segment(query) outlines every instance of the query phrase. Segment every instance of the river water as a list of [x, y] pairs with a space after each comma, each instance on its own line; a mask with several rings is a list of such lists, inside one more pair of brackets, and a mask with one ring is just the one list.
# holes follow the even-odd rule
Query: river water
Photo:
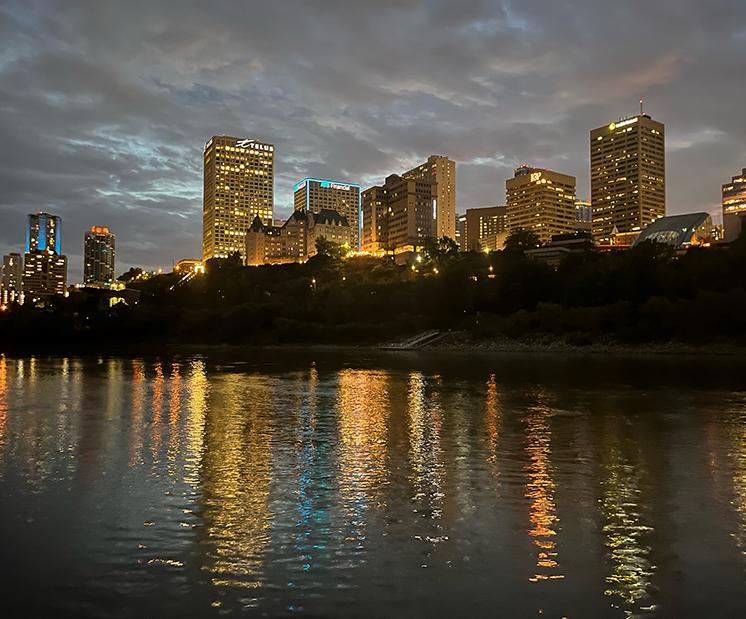
[[172, 358], [0, 358], [0, 541], [4, 616], [151, 617], [255, 616], [372, 617], [746, 617], [746, 384], [743, 364], [733, 359], [628, 358], [267, 351], [232, 358], [219, 355]]

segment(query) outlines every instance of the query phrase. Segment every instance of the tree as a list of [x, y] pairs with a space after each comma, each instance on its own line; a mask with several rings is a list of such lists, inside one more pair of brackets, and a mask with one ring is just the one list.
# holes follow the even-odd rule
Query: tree
[[428, 260], [434, 261], [440, 263], [443, 259], [456, 256], [458, 253], [458, 245], [454, 240], [444, 236], [440, 238], [427, 238], [423, 245], [423, 253]]
[[139, 277], [143, 273], [143, 269], [139, 267], [130, 267], [130, 269], [118, 277], [117, 280], [122, 282], [127, 283]]
[[243, 266], [243, 262], [239, 252], [235, 251], [227, 258], [212, 258], [207, 260], [205, 264], [205, 269], [208, 274], [223, 271], [235, 271], [241, 269]]
[[530, 230], [526, 230], [522, 228], [518, 228], [510, 233], [507, 238], [504, 245], [504, 250], [506, 254], [516, 256], [523, 256], [526, 250], [539, 247], [541, 243], [537, 234]]
[[326, 237], [322, 236], [315, 240], [315, 246], [317, 255], [326, 256], [334, 260], [340, 260], [347, 256], [350, 252], [350, 246], [347, 244], [339, 244], [329, 240]]

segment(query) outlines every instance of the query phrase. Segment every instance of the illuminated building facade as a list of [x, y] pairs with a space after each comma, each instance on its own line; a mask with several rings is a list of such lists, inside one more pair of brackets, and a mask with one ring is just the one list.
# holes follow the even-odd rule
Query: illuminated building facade
[[575, 207], [575, 211], [576, 231], [588, 232], [592, 232], [592, 209], [590, 201], [576, 200]]
[[664, 125], [654, 120], [648, 115], [641, 114], [592, 130], [590, 134], [590, 158], [591, 198], [593, 217], [592, 229], [595, 242], [605, 245], [621, 238], [628, 245], [640, 231], [658, 218], [665, 216], [666, 208], [665, 183], [665, 144]]
[[246, 265], [251, 266], [297, 262], [303, 262], [316, 254], [316, 241], [322, 237], [331, 242], [352, 247], [356, 232], [343, 215], [331, 209], [322, 209], [317, 213], [297, 209], [281, 226], [269, 226], [262, 223], [257, 215], [246, 235]]
[[24, 257], [23, 284], [24, 300], [34, 302], [43, 300], [51, 295], [66, 293], [67, 257], [61, 254], [60, 217], [45, 213], [37, 213], [28, 215], [28, 223], [26, 241], [26, 251]]
[[461, 249], [465, 251], [491, 251], [502, 249], [507, 228], [505, 206], [486, 207], [467, 209], [465, 215], [465, 224], [463, 232]]
[[180, 259], [174, 266], [173, 271], [177, 273], [181, 273], [185, 274], [190, 273], [196, 274], [200, 273], [204, 273], [204, 264], [201, 260], [195, 259]]
[[395, 175], [391, 175], [386, 178], [384, 185], [370, 188], [363, 192], [362, 200], [363, 220], [363, 251], [379, 254], [389, 252], [399, 254], [415, 251], [424, 244], [425, 240], [433, 237], [433, 201], [437, 186], [427, 178], [416, 179]]
[[383, 186], [375, 186], [363, 191], [361, 198], [362, 223], [361, 238], [361, 251], [377, 254], [385, 252], [387, 240], [387, 216], [386, 193]]
[[111, 233], [108, 227], [93, 226], [90, 230], [85, 233], [84, 246], [84, 281], [85, 285], [102, 286], [110, 286], [115, 279], [115, 235]]
[[273, 216], [274, 145], [251, 139], [243, 139], [227, 136], [214, 136], [205, 144], [204, 155], [203, 232], [202, 257], [203, 261], [213, 258], [225, 258], [238, 251], [245, 260], [245, 236], [255, 217], [259, 217], [263, 224], [271, 225]]
[[521, 229], [535, 232], [543, 244], [551, 241], [553, 235], [572, 234], [575, 230], [576, 181], [575, 177], [544, 169], [522, 166], [515, 170], [515, 177], [506, 181], [507, 204], [506, 209], [507, 228], [509, 232]]
[[726, 241], [733, 241], [740, 235], [742, 228], [743, 217], [746, 217], [746, 168], [744, 168], [740, 175], [732, 177], [731, 182], [727, 183], [722, 186], [722, 201], [724, 236]]
[[294, 210], [303, 210], [310, 213], [318, 213], [324, 210], [337, 212], [345, 218], [353, 232], [351, 247], [355, 250], [360, 250], [360, 185], [337, 181], [307, 178], [294, 186]]
[[633, 246], [646, 241], [668, 244], [678, 250], [699, 246], [709, 246], [717, 236], [710, 214], [703, 212], [697, 212], [687, 214], [668, 216], [658, 219], [645, 228], [632, 244]]
[[13, 302], [20, 302], [22, 297], [22, 278], [23, 270], [21, 253], [11, 253], [4, 256], [3, 259], [0, 281], [0, 305], [6, 305]]
[[457, 214], [456, 221], [456, 234], [454, 239], [462, 252], [466, 250], [465, 242], [466, 234], [466, 214]]
[[403, 179], [431, 184], [432, 218], [432, 232], [428, 234], [438, 238], [447, 237], [455, 240], [456, 232], [456, 165], [454, 161], [445, 156], [437, 155], [431, 155], [426, 162], [402, 174]]

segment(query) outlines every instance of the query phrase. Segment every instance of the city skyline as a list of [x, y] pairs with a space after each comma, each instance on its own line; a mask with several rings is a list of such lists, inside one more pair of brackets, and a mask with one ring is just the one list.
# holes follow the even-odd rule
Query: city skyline
[[[201, 252], [202, 146], [210, 136], [224, 133], [259, 138], [277, 145], [275, 216], [292, 213], [292, 184], [305, 177], [350, 179], [365, 188], [382, 182], [388, 173], [411, 168], [435, 152], [455, 159], [459, 172], [457, 211], [502, 202], [504, 182], [521, 162], [576, 175], [578, 198], [589, 198], [587, 135], [592, 128], [634, 113], [640, 96], [646, 96], [646, 111], [667, 125], [667, 212], [672, 214], [705, 210], [720, 222], [720, 187], [746, 164], [746, 128], [738, 107], [745, 86], [732, 76], [743, 74], [744, 38], [739, 25], [746, 8], [725, 0], [681, 14], [679, 3], [661, 4], [652, 12], [629, 4], [606, 12], [595, 3], [576, 1], [569, 6], [576, 19], [534, 3], [465, 2], [456, 13], [442, 6], [389, 4], [345, 10], [343, 17], [333, 3], [312, 12], [300, 5], [294, 16], [309, 25], [298, 34], [273, 6], [260, 6], [251, 18], [224, 4], [211, 8], [186, 7], [175, 21], [166, 3], [146, 3], [132, 14], [125, 8], [9, 2], [2, 10], [7, 53], [0, 65], [0, 86], [6, 106], [0, 128], [5, 143], [0, 206], [0, 253], [19, 251], [26, 213], [44, 210], [62, 216], [66, 239], [80, 238], [91, 224], [101, 222], [117, 231], [119, 271], [134, 263], [152, 269]], [[411, 34], [404, 43], [378, 42], [361, 59], [356, 45], [366, 30], [384, 21]], [[82, 245], [69, 243], [70, 281], [81, 281]], [[326, 46], [328, 29], [344, 18], [357, 25]], [[140, 52], [124, 55], [133, 40], [145, 41]], [[629, 29], [639, 34], [631, 47]]]

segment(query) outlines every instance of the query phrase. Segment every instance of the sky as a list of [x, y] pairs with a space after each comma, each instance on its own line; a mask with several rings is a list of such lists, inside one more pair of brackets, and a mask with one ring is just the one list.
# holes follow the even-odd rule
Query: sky
[[202, 148], [213, 134], [261, 139], [276, 145], [275, 216], [287, 215], [292, 208], [292, 185], [307, 175], [372, 185], [440, 153], [457, 161], [457, 210], [505, 203], [505, 181], [522, 162], [577, 176], [578, 198], [589, 198], [589, 130], [637, 112], [643, 95], [647, 114], [666, 124], [668, 213], [707, 211], [719, 218], [721, 185], [746, 166], [746, 2], [740, 0], [379, 0], [372, 2], [348, 0], [178, 0], [0, 0], [0, 253], [22, 250], [27, 213], [45, 210], [62, 216], [62, 250], [69, 258], [71, 283], [81, 279], [83, 234], [92, 225], [108, 225], [117, 236], [117, 273], [135, 265], [170, 268], [174, 260], [201, 255]]

